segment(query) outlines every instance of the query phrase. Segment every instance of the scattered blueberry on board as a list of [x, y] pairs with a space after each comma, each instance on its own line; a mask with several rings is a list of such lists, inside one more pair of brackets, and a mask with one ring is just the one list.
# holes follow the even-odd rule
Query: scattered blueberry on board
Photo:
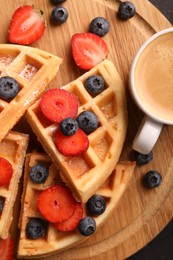
[[99, 195], [96, 194], [92, 196], [87, 202], [87, 206], [88, 212], [92, 215], [100, 215], [105, 211], [106, 207], [106, 203], [104, 198], [100, 195]]
[[5, 76], [0, 78], [0, 98], [6, 101], [9, 101], [13, 99], [18, 93], [20, 89], [19, 86], [18, 82], [13, 78], [8, 76]]
[[80, 128], [87, 134], [89, 134], [93, 132], [93, 131], [97, 129], [98, 125], [98, 119], [96, 115], [92, 112], [88, 110], [84, 111], [78, 115], [77, 120], [79, 127]]
[[52, 10], [51, 15], [51, 21], [55, 24], [59, 25], [66, 22], [68, 18], [68, 12], [66, 8], [62, 6], [57, 6]]
[[29, 178], [30, 176], [31, 181], [37, 184], [45, 183], [45, 182], [48, 177], [48, 170], [44, 165], [38, 164], [36, 165], [35, 165], [32, 167], [31, 168], [29, 174]]
[[89, 216], [88, 216], [84, 217], [84, 218], [80, 220], [78, 228], [80, 233], [84, 236], [89, 236], [93, 234], [96, 230], [96, 224], [95, 220], [91, 217]]
[[154, 170], [151, 170], [147, 172], [144, 176], [144, 182], [148, 188], [152, 188], [151, 189], [156, 187], [160, 186], [160, 185], [162, 181], [162, 177], [160, 173]]
[[134, 157], [136, 161], [137, 164], [139, 165], [148, 164], [153, 158], [153, 154], [151, 150], [151, 152], [147, 154], [143, 154], [139, 152], [135, 151], [134, 152]]
[[34, 240], [39, 238], [44, 237], [47, 229], [47, 225], [45, 221], [43, 219], [39, 218], [30, 218], [26, 226], [26, 235], [29, 239], [33, 239]]
[[101, 37], [105, 36], [109, 31], [110, 29], [110, 25], [108, 21], [108, 20], [103, 17], [97, 17], [93, 19], [90, 24], [89, 29], [90, 32], [96, 34]]
[[51, 0], [51, 2], [53, 5], [57, 5], [62, 3], [66, 1], [67, 0]]
[[60, 128], [63, 134], [67, 136], [69, 136], [73, 135], [77, 132], [78, 128], [78, 124], [76, 120], [72, 118], [65, 118], [65, 119], [61, 121], [60, 126]]
[[136, 11], [136, 9], [133, 3], [129, 2], [130, 1], [126, 1], [124, 2], [123, 2], [119, 5], [118, 12], [117, 14], [119, 19], [122, 20], [127, 20], [131, 18], [135, 15]]

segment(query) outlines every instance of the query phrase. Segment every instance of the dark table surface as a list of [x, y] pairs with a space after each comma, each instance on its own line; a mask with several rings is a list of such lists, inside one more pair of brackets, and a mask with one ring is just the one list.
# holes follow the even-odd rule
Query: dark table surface
[[[159, 235], [142, 249], [127, 259], [128, 260], [173, 260], [173, 219], [172, 219]], [[148, 0], [164, 14], [169, 21], [173, 24], [173, 0]], [[138, 0], [141, 1], [143, 0]]]

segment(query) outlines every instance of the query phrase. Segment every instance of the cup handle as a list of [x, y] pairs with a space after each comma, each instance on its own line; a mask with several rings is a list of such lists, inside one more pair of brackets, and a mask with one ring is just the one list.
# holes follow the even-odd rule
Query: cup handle
[[132, 146], [133, 149], [143, 154], [148, 154], [153, 148], [159, 136], [162, 129], [163, 124], [155, 121], [149, 117], [148, 116], [144, 116], [143, 121], [142, 121], [138, 131], [134, 139]]

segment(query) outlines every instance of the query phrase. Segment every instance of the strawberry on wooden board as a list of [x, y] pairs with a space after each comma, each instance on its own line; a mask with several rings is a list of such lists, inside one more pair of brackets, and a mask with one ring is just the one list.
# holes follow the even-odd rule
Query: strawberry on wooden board
[[73, 35], [71, 40], [72, 48], [72, 54], [76, 64], [81, 68], [85, 70], [89, 70], [93, 68], [96, 64], [100, 63], [101, 61], [105, 59], [108, 53], [108, 48], [104, 40], [99, 36], [92, 33], [86, 32], [88, 33], [78, 33]]
[[14, 256], [14, 241], [12, 237], [11, 236], [9, 237], [8, 238], [4, 240], [5, 239], [0, 239], [0, 259], [3, 260], [12, 260]]
[[40, 212], [44, 217], [44, 218], [50, 222], [55, 223], [64, 221], [71, 217], [74, 212], [76, 208], [76, 202], [71, 192], [67, 187], [59, 185], [55, 185], [53, 186], [48, 188], [40, 192], [39, 196], [38, 197], [38, 208]]
[[78, 101], [76, 96], [66, 90], [62, 89], [48, 89], [43, 95], [40, 102], [40, 107], [42, 112], [47, 118], [53, 122], [59, 123], [64, 119], [68, 117], [74, 118], [77, 116], [78, 108]]
[[7, 185], [9, 184], [13, 173], [13, 169], [11, 163], [9, 161], [2, 157], [0, 157], [0, 186]]
[[77, 156], [83, 153], [88, 149], [89, 145], [89, 140], [87, 135], [79, 128], [75, 134], [70, 136], [67, 136], [62, 133], [60, 129], [57, 130], [56, 135], [55, 143], [57, 148], [59, 152], [66, 156]]
[[64, 232], [68, 231], [72, 231], [77, 228], [78, 225], [83, 216], [83, 208], [81, 204], [77, 203], [76, 206], [75, 212], [73, 214], [70, 218], [65, 221], [64, 221], [60, 223], [55, 223], [55, 227], [60, 231], [64, 231]]
[[28, 45], [38, 40], [43, 34], [45, 30], [45, 21], [43, 17], [43, 11], [38, 10], [36, 9], [32, 6], [26, 5], [27, 6], [22, 6], [17, 9], [14, 13], [11, 20], [8, 35], [8, 39], [10, 43], [14, 43], [24, 45]]

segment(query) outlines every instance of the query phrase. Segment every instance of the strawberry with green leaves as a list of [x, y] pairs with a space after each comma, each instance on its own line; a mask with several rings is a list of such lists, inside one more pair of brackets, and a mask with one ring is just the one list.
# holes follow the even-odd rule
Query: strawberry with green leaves
[[12, 43], [24, 45], [28, 45], [33, 43], [39, 39], [43, 34], [45, 30], [45, 25], [46, 27], [45, 21], [43, 17], [43, 11], [38, 10], [33, 7], [33, 6], [26, 5], [18, 8], [14, 13], [11, 20], [8, 35], [8, 39], [10, 43]]

